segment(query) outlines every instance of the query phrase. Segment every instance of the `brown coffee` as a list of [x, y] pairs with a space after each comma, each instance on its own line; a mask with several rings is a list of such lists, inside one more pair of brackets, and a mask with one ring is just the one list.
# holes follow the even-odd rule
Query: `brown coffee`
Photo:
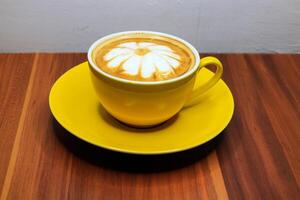
[[130, 80], [145, 81], [158, 81], [171, 79], [180, 76], [188, 71], [195, 65], [195, 57], [191, 50], [183, 43], [175, 39], [154, 34], [144, 33], [131, 33], [112, 38], [98, 45], [93, 51], [92, 56], [97, 66], [102, 70], [114, 76]]

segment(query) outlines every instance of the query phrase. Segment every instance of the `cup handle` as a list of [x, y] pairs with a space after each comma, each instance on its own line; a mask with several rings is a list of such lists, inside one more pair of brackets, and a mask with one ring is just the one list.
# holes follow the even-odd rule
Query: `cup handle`
[[196, 75], [196, 80], [202, 77], [199, 76], [199, 71], [204, 67], [208, 65], [215, 65], [216, 67], [216, 71], [213, 77], [208, 81], [205, 84], [201, 85], [193, 90], [191, 95], [185, 104], [184, 107], [187, 107], [195, 104], [201, 99], [197, 97], [199, 97], [205, 92], [215, 85], [220, 79], [222, 75], [223, 71], [223, 67], [222, 64], [217, 58], [208, 56], [210, 57], [205, 57], [200, 60], [200, 66]]

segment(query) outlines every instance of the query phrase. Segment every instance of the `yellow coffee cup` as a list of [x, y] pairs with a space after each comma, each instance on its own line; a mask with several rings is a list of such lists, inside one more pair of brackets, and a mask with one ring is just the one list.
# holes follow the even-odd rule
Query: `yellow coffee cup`
[[[103, 107], [114, 117], [120, 121], [132, 126], [141, 127], [147, 127], [159, 124], [169, 119], [175, 115], [184, 107], [193, 105], [200, 101], [198, 97], [208, 90], [218, 82], [222, 76], [223, 70], [222, 64], [217, 58], [211, 57], [200, 58], [200, 57], [196, 49], [190, 44], [182, 39], [172, 35], [158, 32], [142, 31], [130, 31], [115, 33], [101, 38], [92, 44], [88, 51], [88, 61], [93, 85]], [[193, 53], [195, 57], [195, 64], [190, 70], [178, 77], [166, 80], [158, 81], [138, 81], [125, 79], [114, 76], [105, 72], [98, 67], [97, 66], [92, 56], [93, 50], [100, 44], [114, 37], [126, 34], [131, 34], [136, 33], [154, 34], [160, 36], [168, 37], [176, 40], [187, 46]], [[194, 87], [196, 79], [202, 78], [199, 75], [199, 70], [208, 65], [216, 65], [216, 71], [213, 77], [204, 84], [198, 87]]]

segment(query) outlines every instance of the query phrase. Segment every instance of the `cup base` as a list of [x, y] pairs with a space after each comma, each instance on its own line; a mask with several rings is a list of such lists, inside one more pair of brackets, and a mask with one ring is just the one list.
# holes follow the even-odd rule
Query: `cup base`
[[157, 123], [148, 125], [140, 125], [132, 124], [125, 122], [122, 121], [118, 119], [112, 115], [107, 111], [105, 110], [111, 117], [112, 118], [118, 123], [125, 128], [141, 130], [141, 131], [154, 130], [162, 129], [172, 124], [177, 120], [178, 114], [178, 113], [162, 122]]
[[123, 122], [115, 118], [117, 121], [124, 125], [132, 128], [141, 129], [148, 129], [157, 127], [165, 123], [166, 123], [167, 120], [163, 122], [157, 123], [159, 124], [147, 125], [136, 125]]

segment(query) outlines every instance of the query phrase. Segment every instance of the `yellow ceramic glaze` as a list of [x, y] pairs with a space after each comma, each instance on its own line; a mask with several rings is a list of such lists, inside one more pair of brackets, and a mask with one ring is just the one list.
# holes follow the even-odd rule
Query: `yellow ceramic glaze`
[[[90, 71], [87, 63], [83, 63], [68, 71], [58, 79], [52, 88], [50, 93], [49, 100], [50, 107], [53, 114], [56, 119], [64, 128], [77, 137], [94, 145], [113, 150], [122, 152], [140, 154], [158, 154], [176, 152], [191, 148], [197, 146], [206, 142], [218, 135], [227, 125], [232, 117], [234, 106], [233, 98], [229, 89], [222, 80], [218, 81], [214, 87], [197, 99], [198, 104], [184, 108], [170, 120], [163, 124], [150, 129], [137, 129], [128, 127], [119, 122], [109, 115], [103, 108], [99, 102], [98, 98], [94, 91], [90, 78]], [[199, 71], [199, 79], [196, 80], [195, 87], [198, 88], [210, 79], [214, 74], [205, 68]], [[144, 99], [148, 99], [145, 95]], [[143, 113], [143, 109], [139, 112]]]
[[[200, 59], [198, 52], [191, 44], [175, 36], [163, 33], [144, 31], [131, 31], [129, 32], [122, 32], [109, 35], [99, 39], [90, 46], [88, 53], [88, 61], [91, 73], [92, 81], [96, 92], [103, 107], [113, 116], [124, 123], [139, 127], [147, 127], [159, 124], [169, 119], [181, 110], [185, 106], [193, 105], [197, 103], [200, 96], [213, 86], [220, 80], [223, 70], [221, 62], [217, 59], [213, 57], [208, 57]], [[166, 80], [149, 82], [143, 81], [136, 81], [125, 79], [110, 75], [99, 68], [95, 63], [95, 58], [93, 55], [94, 49], [104, 42], [112, 38], [128, 34], [135, 34], [138, 33], [146, 33], [164, 36], [177, 40], [190, 49], [193, 55], [195, 61], [194, 64], [189, 71], [178, 77]], [[195, 81], [203, 77], [198, 72], [207, 65], [211, 65], [211, 64], [216, 66], [217, 70], [214, 76], [205, 83], [200, 86], [195, 86]]]
[[[217, 83], [217, 82], [221, 77], [223, 70], [222, 65], [219, 60], [213, 57], [201, 58], [200, 66], [198, 70], [182, 79], [175, 81], [159, 84], [139, 84], [133, 81], [122, 81], [110, 78], [104, 74], [94, 70], [94, 69], [89, 62], [90, 66], [92, 80], [95, 90], [103, 107], [114, 117], [123, 122], [134, 126], [145, 127], [156, 125], [168, 120], [182, 109], [184, 105], [188, 106], [197, 103], [199, 97], [205, 92]], [[209, 80], [200, 86], [194, 87], [196, 79], [202, 79], [199, 70], [209, 64], [213, 64], [217, 66], [216, 74]]]

